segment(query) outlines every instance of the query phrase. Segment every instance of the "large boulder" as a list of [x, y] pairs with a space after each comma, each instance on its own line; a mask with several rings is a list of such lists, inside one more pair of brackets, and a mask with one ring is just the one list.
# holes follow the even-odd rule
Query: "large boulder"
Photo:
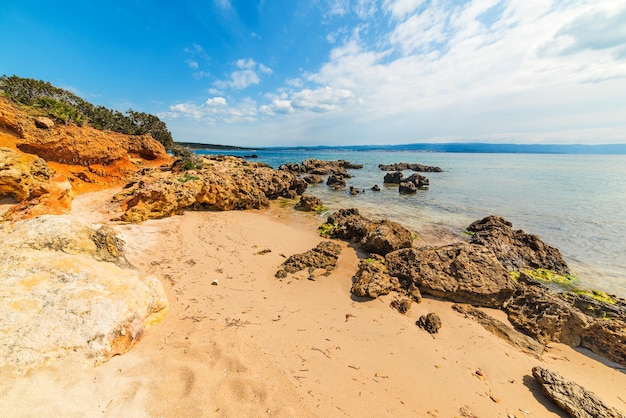
[[52, 172], [44, 160], [19, 153], [9, 148], [0, 148], [0, 196], [9, 196], [14, 198], [18, 202], [43, 195], [49, 191], [49, 182]]
[[[517, 328], [545, 344], [552, 342], [559, 342], [573, 346], [582, 346], [610, 360], [620, 364], [626, 366], [626, 317], [623, 313], [624, 300], [617, 300], [610, 303], [598, 301], [592, 302], [581, 310], [577, 306], [576, 299], [572, 299], [568, 294], [556, 293], [526, 275], [522, 274], [515, 292], [504, 308], [507, 313], [509, 321]], [[610, 314], [596, 317], [595, 309], [601, 312], [610, 312]], [[596, 306], [590, 310], [589, 306]]]
[[521, 230], [513, 230], [511, 222], [499, 216], [489, 216], [471, 224], [467, 229], [471, 234], [470, 243], [481, 245], [491, 249], [507, 270], [511, 271], [527, 268], [531, 269], [544, 268], [560, 274], [569, 274], [569, 269], [559, 250], [544, 243], [538, 236], [525, 233]]
[[3, 296], [0, 305], [0, 366], [8, 366], [21, 371], [50, 361], [76, 355], [87, 363], [96, 364], [127, 351], [142, 338], [147, 328], [162, 319], [167, 307], [167, 301], [160, 281], [131, 268], [124, 256], [123, 239], [108, 228], [91, 226], [64, 216], [43, 216], [30, 220], [3, 224], [0, 229], [0, 292]]
[[330, 215], [327, 220], [327, 223], [333, 226], [331, 233], [333, 237], [351, 241], [359, 245], [366, 251], [381, 255], [385, 255], [390, 252], [403, 248], [408, 248], [412, 246], [412, 233], [400, 224], [387, 220], [371, 220], [361, 215], [357, 209], [352, 208], [350, 209], [342, 209]]
[[314, 196], [310, 195], [301, 195], [299, 202], [293, 207], [297, 210], [308, 212], [320, 210], [323, 206], [322, 201], [318, 198]]
[[578, 418], [624, 418], [624, 415], [614, 408], [607, 405], [595, 394], [586, 390], [586, 389], [574, 382], [569, 381], [558, 374], [537, 366], [532, 369], [532, 373], [534, 377], [540, 385], [544, 395], [568, 413], [571, 417]]
[[515, 290], [515, 284], [492, 252], [486, 248], [476, 245], [464, 243], [458, 243], [437, 248], [408, 248], [389, 253], [386, 257], [386, 263], [389, 274], [396, 277], [401, 281], [412, 283], [423, 293], [429, 294], [446, 300], [488, 307], [499, 308], [511, 297]]

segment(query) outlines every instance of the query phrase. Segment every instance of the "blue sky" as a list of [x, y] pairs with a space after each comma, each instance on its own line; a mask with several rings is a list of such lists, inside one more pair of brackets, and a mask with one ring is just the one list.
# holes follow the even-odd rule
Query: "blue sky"
[[574, 143], [626, 143], [626, 3], [613, 0], [483, 0], [479, 1], [373, 0], [211, 0], [146, 1], [138, 0], [44, 2], [26, 0], [3, 3], [0, 13], [0, 73], [42, 79], [72, 91], [91, 102], [124, 111], [130, 108], [159, 115], [168, 125], [176, 140], [251, 146], [375, 144], [426, 142]]

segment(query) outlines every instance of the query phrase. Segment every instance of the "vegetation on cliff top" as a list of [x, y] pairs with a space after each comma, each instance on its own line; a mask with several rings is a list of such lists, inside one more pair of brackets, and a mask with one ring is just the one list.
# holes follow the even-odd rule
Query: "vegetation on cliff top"
[[174, 143], [166, 124], [154, 115], [134, 111], [130, 109], [124, 113], [101, 106], [96, 106], [66, 90], [53, 86], [49, 82], [15, 76], [2, 75], [0, 79], [0, 94], [15, 102], [41, 110], [44, 114], [58, 121], [65, 123], [71, 122], [81, 125], [87, 123], [96, 129], [107, 130], [130, 135], [138, 135], [149, 134], [167, 149], [171, 149]]

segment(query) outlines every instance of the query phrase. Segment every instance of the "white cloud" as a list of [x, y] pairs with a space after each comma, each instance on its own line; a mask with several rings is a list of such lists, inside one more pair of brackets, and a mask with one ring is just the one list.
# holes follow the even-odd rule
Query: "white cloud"
[[214, 96], [230, 98], [216, 113], [210, 113], [209, 106], [182, 105], [169, 110], [179, 116], [216, 118], [218, 128], [220, 121], [257, 121], [237, 134], [232, 125], [224, 132], [243, 143], [261, 131], [268, 132], [267, 141], [296, 137], [314, 144], [323, 135], [326, 141], [338, 143], [348, 137], [357, 138], [359, 143], [403, 142], [453, 140], [515, 142], [623, 142], [626, 134], [626, 105], [622, 93], [626, 88], [626, 7], [615, 0], [580, 0], [573, 2], [529, 2], [525, 0], [473, 0], [454, 5], [418, 0], [386, 0], [382, 2], [356, 0], [351, 3], [340, 1], [324, 2], [336, 20], [344, 17], [350, 24], [329, 27], [328, 41], [334, 43], [326, 61], [316, 68], [300, 69], [298, 73], [284, 76], [275, 65], [276, 76], [284, 80], [283, 85], [258, 95], [262, 98], [260, 106], [234, 100], [224, 92], [261, 84], [262, 78], [275, 72], [250, 58], [236, 60], [232, 73], [214, 84]]
[[229, 78], [225, 80], [217, 80], [212, 84], [217, 88], [223, 90], [230, 89], [241, 90], [253, 85], [256, 85], [260, 83], [259, 73], [266, 75], [272, 74], [273, 71], [268, 67], [263, 64], [259, 64], [254, 60], [250, 58], [245, 59], [239, 59], [233, 64], [238, 70], [231, 72]]
[[232, 6], [230, 0], [214, 0], [217, 6], [222, 9], [224, 10], [228, 10], [232, 9]]
[[186, 62], [189, 68], [194, 69], [198, 69], [199, 65], [197, 61], [191, 60], [187, 60]]
[[223, 97], [215, 97], [207, 100], [205, 103], [208, 106], [226, 106], [227, 104], [227, 102], [225, 98]]
[[342, 89], [334, 89], [327, 86], [316, 90], [305, 89], [292, 95], [292, 101], [293, 107], [318, 112], [323, 112], [336, 110], [343, 105], [354, 100], [354, 96], [352, 92]]

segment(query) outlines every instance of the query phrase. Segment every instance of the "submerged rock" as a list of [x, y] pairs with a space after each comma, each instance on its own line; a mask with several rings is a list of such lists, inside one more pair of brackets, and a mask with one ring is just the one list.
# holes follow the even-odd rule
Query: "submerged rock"
[[581, 386], [564, 378], [558, 374], [541, 367], [534, 367], [532, 370], [533, 377], [538, 381], [545, 396], [554, 402], [571, 416], [575, 418], [622, 418], [625, 416], [617, 410], [605, 404], [598, 396], [593, 393], [588, 391]]
[[6, 366], [22, 371], [43, 363], [71, 356], [78, 356], [88, 363], [100, 363], [115, 355], [124, 353], [140, 340], [148, 327], [161, 319], [167, 307], [166, 296], [159, 281], [130, 267], [123, 253], [123, 241], [114, 231], [103, 227], [97, 228], [64, 216], [44, 216], [1, 226], [0, 230], [0, 292], [3, 296], [3, 302], [0, 306], [0, 366]]

